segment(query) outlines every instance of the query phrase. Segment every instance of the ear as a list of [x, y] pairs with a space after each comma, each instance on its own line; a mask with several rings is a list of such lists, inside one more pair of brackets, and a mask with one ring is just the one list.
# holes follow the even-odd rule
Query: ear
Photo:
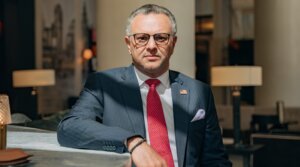
[[177, 41], [177, 36], [174, 36], [173, 39], [173, 40], [172, 42], [174, 49]]
[[131, 54], [131, 48], [130, 43], [130, 39], [128, 38], [131, 38], [127, 36], [126, 35], [124, 39], [128, 49], [129, 54]]
[[171, 55], [172, 55], [174, 51], [177, 40], [177, 36], [174, 36], [172, 40], [172, 42]]

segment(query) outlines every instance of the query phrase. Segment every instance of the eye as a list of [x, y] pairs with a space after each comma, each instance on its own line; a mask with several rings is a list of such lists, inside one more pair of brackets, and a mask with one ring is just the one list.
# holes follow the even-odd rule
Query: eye
[[154, 36], [155, 40], [155, 41], [160, 42], [164, 42], [168, 40], [168, 34], [157, 34]]
[[144, 42], [148, 41], [149, 37], [148, 36], [144, 34], [145, 35], [138, 35], [138, 33], [135, 37], [136, 40], [140, 42]]

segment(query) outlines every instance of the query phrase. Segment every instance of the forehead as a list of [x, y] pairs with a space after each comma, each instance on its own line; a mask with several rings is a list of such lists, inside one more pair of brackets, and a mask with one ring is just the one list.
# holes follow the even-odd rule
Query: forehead
[[164, 14], [157, 14], [151, 13], [146, 15], [144, 14], [138, 14], [132, 21], [131, 25], [131, 29], [132, 33], [147, 33], [151, 34], [158, 33], [171, 33], [172, 29], [171, 22], [168, 17]]

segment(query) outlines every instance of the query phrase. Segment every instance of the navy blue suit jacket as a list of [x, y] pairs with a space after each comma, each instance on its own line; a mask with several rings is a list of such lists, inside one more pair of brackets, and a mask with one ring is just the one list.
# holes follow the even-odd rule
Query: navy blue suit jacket
[[[145, 138], [146, 136], [141, 95], [140, 90], [133, 66], [132, 66], [95, 73], [89, 76], [81, 93], [79, 99], [70, 112], [61, 122], [58, 128], [58, 140], [61, 145], [69, 147], [112, 151], [120, 153], [127, 152], [124, 142], [128, 138], [132, 136], [139, 135]], [[176, 143], [179, 167], [188, 166], [194, 167], [205, 166], [222, 167], [231, 165], [224, 150], [213, 97], [210, 87], [203, 83], [190, 78], [180, 73], [173, 71], [169, 71], [170, 81], [172, 94], [174, 118]], [[191, 122], [196, 113], [199, 109], [203, 109], [206, 113], [204, 119]], [[186, 89], [187, 94], [179, 92]]]

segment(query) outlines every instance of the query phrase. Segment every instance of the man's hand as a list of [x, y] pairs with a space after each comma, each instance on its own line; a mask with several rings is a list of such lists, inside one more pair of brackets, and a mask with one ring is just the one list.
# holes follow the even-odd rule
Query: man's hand
[[[131, 158], [134, 164], [138, 167], [145, 167], [143, 166], [152, 167], [167, 167], [167, 164], [165, 160], [151, 147], [145, 142], [143, 142], [143, 143], [136, 147], [133, 151], [131, 155]], [[139, 137], [133, 137], [135, 138], [130, 138], [127, 142], [128, 146], [128, 150], [131, 150], [139, 141], [144, 140]]]

